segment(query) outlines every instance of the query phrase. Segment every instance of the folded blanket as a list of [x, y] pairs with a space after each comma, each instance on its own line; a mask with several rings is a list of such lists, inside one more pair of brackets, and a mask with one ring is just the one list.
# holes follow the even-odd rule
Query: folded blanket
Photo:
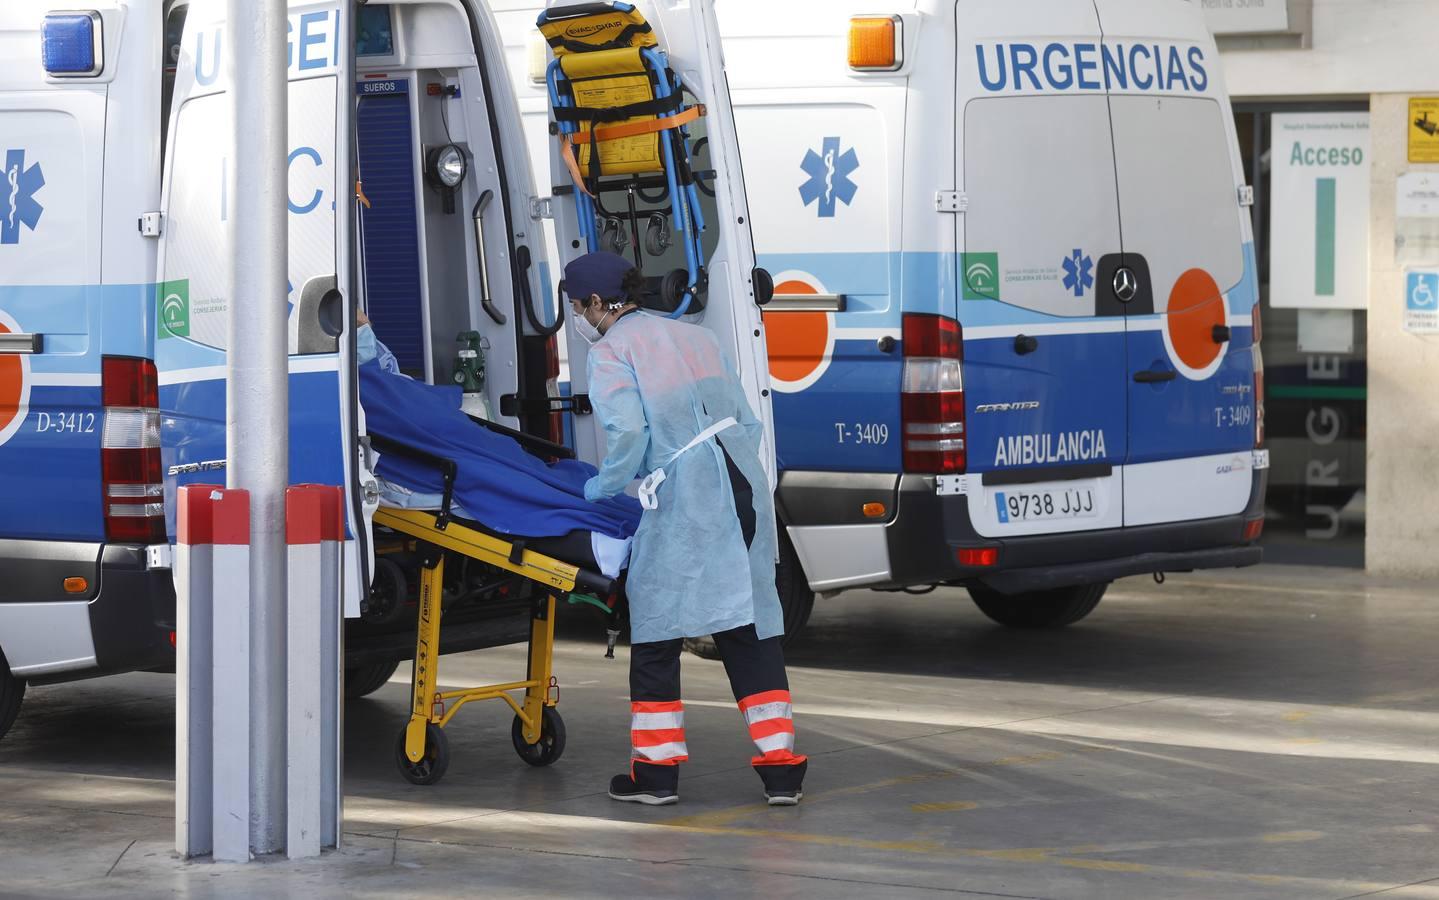
[[[433, 386], [384, 372], [374, 361], [360, 365], [360, 398], [369, 432], [456, 461], [458, 470], [453, 497], [469, 516], [497, 532], [529, 537], [556, 537], [581, 529], [620, 539], [631, 538], [638, 526], [641, 510], [637, 500], [622, 495], [596, 504], [584, 499], [584, 484], [597, 470], [588, 464], [572, 460], [547, 463], [526, 451], [514, 440], [477, 425], [460, 411], [461, 389], [455, 386]], [[438, 493], [444, 489], [442, 472], [394, 453], [381, 454], [376, 475], [415, 492]]]

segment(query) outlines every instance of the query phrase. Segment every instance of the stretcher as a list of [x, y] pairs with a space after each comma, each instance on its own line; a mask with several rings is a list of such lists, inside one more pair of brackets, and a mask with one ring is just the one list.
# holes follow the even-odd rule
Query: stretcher
[[646, 304], [675, 318], [703, 308], [708, 283], [701, 234], [706, 230], [698, 192], [707, 188], [693, 167], [690, 126], [707, 113], [703, 104], [686, 102], [687, 88], [672, 68], [650, 25], [630, 3], [615, 1], [553, 7], [542, 12], [536, 24], [555, 55], [545, 76], [554, 121], [550, 130], [561, 140], [561, 156], [574, 181], [579, 232], [589, 252], [604, 250], [621, 254], [629, 246], [636, 269], [646, 274], [646, 254], [660, 258], [676, 238], [683, 250], [685, 266], [647, 279]]
[[[455, 515], [452, 502], [456, 462], [371, 433], [370, 442], [377, 451], [405, 456], [434, 466], [444, 476], [444, 490], [438, 510], [381, 508], [375, 514], [377, 555], [401, 548], [419, 561], [420, 573], [410, 717], [395, 742], [396, 763], [405, 780], [418, 785], [434, 784], [444, 776], [450, 757], [445, 728], [464, 705], [481, 700], [501, 700], [513, 710], [512, 743], [521, 759], [532, 766], [547, 766], [560, 759], [565, 747], [565, 727], [558, 710], [558, 681], [553, 672], [554, 621], [559, 601], [597, 605], [614, 619], [618, 609], [617, 580], [601, 574], [591, 552], [588, 532], [576, 532], [556, 538], [527, 538], [499, 534], [478, 523]], [[529, 591], [530, 628], [525, 679], [446, 691], [438, 691], [442, 626], [446, 603], [446, 559], [476, 562], [486, 574], [484, 585], [472, 593], [512, 596]], [[567, 448], [476, 419], [477, 423], [509, 435], [534, 451], [554, 456], [570, 454]], [[611, 656], [619, 630], [612, 620], [607, 656]]]

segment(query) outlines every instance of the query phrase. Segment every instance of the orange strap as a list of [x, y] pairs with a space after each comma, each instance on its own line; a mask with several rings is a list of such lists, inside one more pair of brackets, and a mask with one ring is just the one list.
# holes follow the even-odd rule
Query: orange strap
[[[701, 103], [673, 116], [635, 122], [600, 127], [594, 130], [594, 138], [599, 141], [605, 141], [637, 136], [677, 128], [692, 122], [706, 114], [706, 108]], [[587, 130], [571, 134], [570, 139], [574, 145], [587, 145], [591, 139], [591, 132]]]

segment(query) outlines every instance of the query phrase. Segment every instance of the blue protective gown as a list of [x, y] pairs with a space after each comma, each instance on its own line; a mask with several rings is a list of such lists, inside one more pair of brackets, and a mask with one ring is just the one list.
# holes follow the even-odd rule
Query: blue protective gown
[[[587, 482], [584, 495], [593, 501], [616, 496], [635, 478], [663, 466], [667, 477], [658, 490], [658, 509], [644, 511], [634, 540], [627, 588], [633, 643], [701, 636], [753, 624], [761, 640], [783, 633], [783, 617], [775, 586], [776, 536], [773, 501], [761, 460], [762, 426], [750, 408], [733, 369], [713, 335], [698, 326], [636, 312], [617, 320], [588, 354], [589, 396], [607, 437], [607, 454], [598, 474]], [[714, 439], [674, 456], [702, 431], [730, 416], [739, 422], [716, 438], [752, 487], [757, 532], [746, 549], [723, 454]]]

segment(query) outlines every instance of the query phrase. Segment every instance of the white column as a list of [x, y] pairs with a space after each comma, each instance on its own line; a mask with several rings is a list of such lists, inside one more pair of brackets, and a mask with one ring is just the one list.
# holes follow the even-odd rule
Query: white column
[[[234, 122], [228, 194], [233, 199], [229, 223], [229, 340], [227, 390], [227, 486], [251, 492], [251, 549], [247, 563], [246, 634], [230, 634], [231, 648], [246, 646], [244, 670], [228, 673], [248, 685], [246, 729], [237, 739], [246, 744], [251, 766], [248, 791], [250, 845], [257, 854], [280, 850], [285, 836], [285, 712], [286, 658], [284, 491], [288, 483], [287, 270], [287, 136], [286, 5], [284, 0], [227, 0], [224, 55], [233, 107]], [[231, 710], [223, 710], [216, 699], [229, 734]], [[217, 743], [216, 755], [230, 750]]]

